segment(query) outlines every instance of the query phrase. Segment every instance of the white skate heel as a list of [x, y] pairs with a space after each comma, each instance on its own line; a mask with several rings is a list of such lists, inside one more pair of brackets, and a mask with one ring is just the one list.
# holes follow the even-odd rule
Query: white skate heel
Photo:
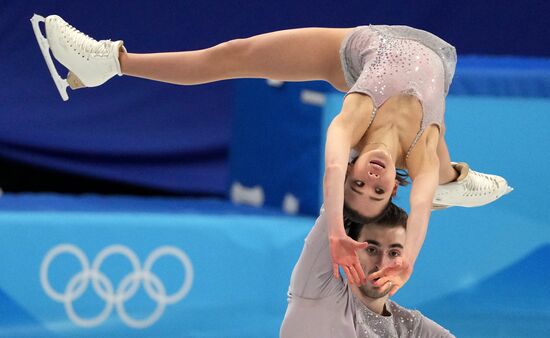
[[454, 206], [469, 207], [475, 207], [484, 205], [492, 202], [509, 193], [514, 190], [507, 183], [505, 179], [499, 176], [480, 173], [470, 169], [467, 163], [453, 163], [453, 167], [460, 173], [457, 180], [443, 185], [439, 185], [434, 196], [432, 209], [435, 210], [443, 209]]
[[[115, 41], [105, 40], [97, 41], [77, 30], [58, 16], [52, 15], [45, 18], [34, 13], [31, 21], [37, 41], [52, 77], [60, 94], [64, 101], [68, 101], [67, 87], [74, 89], [98, 86], [104, 83], [115, 75], [122, 75], [118, 58], [120, 49], [124, 51], [123, 41]], [[49, 49], [57, 61], [70, 70], [66, 79], [61, 78], [57, 71], [50, 55]], [[45, 23], [46, 38], [43, 36], [39, 26], [40, 21]]]

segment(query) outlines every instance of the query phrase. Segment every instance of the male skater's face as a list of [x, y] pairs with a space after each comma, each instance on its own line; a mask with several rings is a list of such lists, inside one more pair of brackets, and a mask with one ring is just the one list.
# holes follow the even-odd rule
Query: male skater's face
[[[406, 238], [406, 229], [402, 226], [388, 227], [377, 225], [369, 225], [363, 227], [357, 242], [366, 242], [369, 244], [367, 248], [358, 252], [359, 259], [366, 276], [392, 264], [396, 258], [401, 256]], [[388, 294], [390, 290], [387, 285], [378, 286], [374, 286], [371, 281], [367, 281], [367, 284], [360, 287], [361, 292], [366, 296], [372, 298], [379, 298]]]

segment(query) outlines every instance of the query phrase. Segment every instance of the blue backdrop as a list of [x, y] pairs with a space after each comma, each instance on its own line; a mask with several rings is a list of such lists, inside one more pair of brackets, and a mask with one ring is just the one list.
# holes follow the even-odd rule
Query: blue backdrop
[[[32, 14], [58, 14], [96, 38], [124, 39], [130, 52], [153, 52], [204, 48], [225, 40], [281, 29], [309, 26], [349, 27], [369, 23], [407, 24], [432, 31], [458, 47], [459, 63], [448, 103], [448, 141], [454, 157], [468, 160], [476, 170], [503, 174], [517, 190], [500, 201], [479, 209], [453, 209], [434, 214], [428, 236], [413, 277], [395, 299], [404, 306], [416, 307], [461, 337], [545, 336], [549, 329], [550, 297], [547, 289], [550, 234], [546, 210], [548, 185], [544, 175], [549, 158], [535, 155], [550, 144], [548, 131], [550, 35], [545, 34], [550, 3], [545, 1], [380, 1], [168, 1], [0, 1], [0, 157], [66, 171], [177, 192], [224, 193], [228, 184], [228, 152], [235, 95], [234, 80], [186, 88], [131, 78], [117, 78], [98, 88], [70, 93], [71, 101], [62, 102], [51, 80], [28, 22]], [[313, 218], [291, 218], [263, 210], [238, 209], [209, 202], [182, 207], [182, 200], [165, 200], [109, 198], [97, 204], [97, 198], [21, 196], [7, 194], [0, 201], [0, 336], [12, 337], [117, 336], [275, 337], [285, 309], [285, 294], [291, 270]], [[178, 302], [167, 304], [162, 316], [150, 327], [140, 330], [128, 326], [119, 309], [113, 309], [100, 325], [85, 329], [69, 317], [67, 306], [46, 292], [39, 273], [48, 252], [65, 244], [77, 246], [91, 263], [106, 249], [118, 244], [134, 251], [142, 267], [156, 249], [168, 246], [184, 252], [194, 265], [193, 285]], [[51, 288], [62, 294], [80, 269], [74, 257], [64, 256], [51, 262]], [[154, 271], [165, 284], [167, 294], [173, 294], [189, 276], [177, 261], [162, 257]], [[142, 286], [126, 306], [130, 316], [146, 319], [157, 307]], [[75, 306], [76, 313], [87, 319], [99, 314], [105, 304], [90, 287]], [[130, 269], [129, 261], [115, 257], [102, 267], [117, 287]], [[466, 54], [480, 54], [507, 58], [462, 58]], [[406, 191], [402, 191], [397, 203], [407, 205]]]
[[228, 183], [227, 157], [233, 102], [233, 81], [190, 87], [182, 87], [129, 78], [117, 78], [98, 88], [70, 93], [72, 99], [64, 104], [58, 96], [35, 41], [29, 20], [32, 14], [59, 14], [85, 32], [97, 38], [124, 39], [129, 50], [135, 52], [173, 51], [203, 48], [233, 38], [248, 36], [274, 30], [308, 26], [348, 27], [371, 23], [406, 24], [432, 31], [457, 46], [459, 54], [550, 56], [550, 36], [541, 33], [547, 28], [544, 13], [550, 13], [550, 2], [535, 0], [516, 2], [466, 0], [461, 2], [421, 1], [390, 1], [376, 2], [354, 1], [211, 1], [96, 1], [89, 3], [74, 1], [25, 1], [1, 0], [0, 8], [0, 157], [60, 170], [177, 192], [224, 193]]

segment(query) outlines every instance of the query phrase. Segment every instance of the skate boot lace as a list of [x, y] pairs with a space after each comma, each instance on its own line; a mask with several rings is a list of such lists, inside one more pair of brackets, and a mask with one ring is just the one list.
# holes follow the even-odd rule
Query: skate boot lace
[[498, 189], [499, 185], [498, 181], [492, 176], [481, 173], [471, 170], [468, 178], [464, 184], [466, 191], [464, 192], [464, 196], [484, 196], [492, 193]]
[[97, 57], [108, 57], [111, 52], [111, 40], [104, 40], [98, 41], [81, 32], [66, 22], [61, 22], [61, 26], [60, 30], [66, 41], [69, 45], [75, 51], [84, 58]]

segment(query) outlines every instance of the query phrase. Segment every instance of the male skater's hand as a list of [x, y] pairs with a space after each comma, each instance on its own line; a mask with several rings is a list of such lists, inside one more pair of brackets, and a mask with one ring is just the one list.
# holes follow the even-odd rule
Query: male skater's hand
[[378, 286], [382, 286], [389, 282], [389, 286], [390, 290], [389, 295], [392, 296], [407, 282], [411, 275], [413, 271], [413, 265], [406, 260], [402, 257], [398, 257], [391, 265], [385, 267], [380, 270], [369, 275], [367, 278], [370, 281], [377, 280], [373, 282], [373, 285]]
[[357, 255], [356, 251], [365, 249], [368, 245], [368, 243], [361, 243], [354, 240], [344, 234], [339, 236], [329, 236], [330, 249], [333, 265], [333, 275], [337, 280], [340, 276], [338, 266], [342, 266], [349, 283], [359, 285], [366, 283], [366, 278]]

